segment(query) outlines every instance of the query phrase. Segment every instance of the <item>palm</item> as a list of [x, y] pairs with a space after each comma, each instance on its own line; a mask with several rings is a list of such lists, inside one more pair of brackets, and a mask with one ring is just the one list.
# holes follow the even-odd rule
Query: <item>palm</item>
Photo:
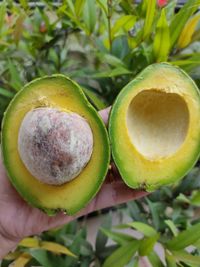
[[[56, 227], [61, 225], [74, 219], [74, 217], [64, 215], [62, 212], [53, 217], [49, 217], [41, 211], [28, 205], [18, 194], [15, 190], [11, 185], [6, 175], [6, 173], [0, 158], [0, 185], [1, 183], [0, 192], [0, 232], [3, 236], [12, 240], [19, 240], [23, 237], [39, 233], [50, 228]], [[146, 194], [145, 192], [135, 191], [127, 187], [119, 178], [117, 171], [113, 167], [114, 176], [109, 174], [105, 182], [100, 191], [95, 198], [91, 201], [89, 205], [79, 213], [76, 217], [96, 210], [115, 205], [120, 203], [127, 202], [128, 200], [140, 197]], [[105, 123], [107, 122], [109, 110], [105, 110], [100, 113]], [[115, 176], [115, 179], [111, 178]]]

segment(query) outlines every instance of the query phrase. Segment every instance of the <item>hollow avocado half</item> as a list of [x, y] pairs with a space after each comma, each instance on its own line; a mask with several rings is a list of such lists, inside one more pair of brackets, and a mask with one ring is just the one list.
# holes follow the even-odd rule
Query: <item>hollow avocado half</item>
[[[102, 120], [95, 109], [91, 105], [86, 98], [79, 85], [63, 75], [54, 75], [46, 77], [40, 78], [34, 80], [25, 86], [12, 100], [5, 113], [2, 125], [2, 132], [1, 141], [3, 161], [7, 171], [8, 176], [10, 180], [22, 197], [33, 206], [41, 209], [51, 216], [61, 210], [70, 215], [74, 214], [87, 205], [88, 202], [93, 198], [100, 188], [103, 182], [107, 172], [110, 158], [110, 153], [108, 137], [106, 129]], [[36, 108], [42, 107], [47, 107], [56, 108], [65, 111], [65, 110], [76, 113], [83, 117], [88, 122], [93, 134], [93, 151], [89, 162], [79, 175], [73, 180], [62, 185], [56, 186], [42, 183], [33, 177], [27, 169], [20, 158], [19, 152], [17, 146], [19, 129], [22, 121], [27, 112]]]
[[149, 66], [145, 69], [132, 81], [126, 86], [122, 90], [118, 96], [112, 108], [109, 121], [109, 132], [111, 143], [113, 158], [125, 183], [130, 187], [144, 189], [148, 191], [152, 191], [163, 185], [171, 184], [182, 178], [194, 165], [199, 157], [200, 149], [200, 96], [197, 87], [192, 79], [182, 70], [167, 63], [157, 63]]

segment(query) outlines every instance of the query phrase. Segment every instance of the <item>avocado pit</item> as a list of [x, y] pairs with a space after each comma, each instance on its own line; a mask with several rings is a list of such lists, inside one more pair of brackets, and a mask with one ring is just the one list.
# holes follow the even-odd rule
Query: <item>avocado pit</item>
[[18, 138], [18, 149], [20, 157], [25, 166], [28, 170], [35, 178], [44, 183], [54, 185], [61, 185], [77, 177], [81, 171], [85, 168], [91, 157], [93, 149], [93, 136], [91, 128], [85, 119], [76, 113], [60, 111], [59, 109], [45, 107], [43, 108], [37, 108], [28, 112], [23, 119], [20, 128]]
[[164, 91], [153, 89], [148, 90], [144, 90], [138, 93], [132, 100], [128, 108], [127, 117], [127, 126], [130, 139], [132, 143], [139, 153], [149, 160], [153, 161], [168, 157], [175, 153], [182, 145], [187, 135], [189, 124], [189, 113], [187, 105], [183, 97], [176, 93], [169, 93]]

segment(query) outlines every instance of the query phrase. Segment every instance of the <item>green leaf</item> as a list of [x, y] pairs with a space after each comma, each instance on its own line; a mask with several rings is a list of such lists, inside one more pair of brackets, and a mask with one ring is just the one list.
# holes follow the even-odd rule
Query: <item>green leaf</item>
[[160, 203], [158, 202], [153, 202], [151, 201], [147, 198], [146, 198], [148, 205], [152, 215], [153, 223], [156, 229], [158, 230], [160, 228], [161, 222], [159, 215], [160, 213], [160, 208], [159, 210]]
[[189, 264], [193, 264], [193, 267], [199, 267], [200, 260], [200, 256], [194, 256], [184, 251], [175, 251], [177, 252], [172, 251], [172, 253], [174, 257], [177, 261], [181, 261], [181, 262]]
[[182, 49], [189, 45], [191, 43], [193, 34], [194, 34], [197, 26], [200, 20], [200, 15], [199, 13], [190, 18], [186, 25], [184, 26], [183, 30], [180, 35], [177, 46], [178, 48]]
[[24, 13], [21, 13], [17, 19], [15, 25], [13, 33], [15, 43], [18, 44], [22, 35], [24, 26], [23, 24], [26, 17]]
[[113, 252], [106, 260], [103, 265], [103, 267], [109, 267], [113, 266], [118, 267], [123, 267], [129, 262], [136, 252], [139, 246], [139, 241], [134, 241], [127, 243], [128, 244], [122, 246]]
[[155, 266], [156, 267], [164, 267], [164, 266], [161, 260], [158, 255], [157, 255], [155, 251], [151, 251], [151, 252], [148, 256], [148, 258], [150, 262], [153, 267]]
[[29, 8], [27, 0], [19, 0], [20, 5], [22, 6], [24, 10], [30, 9]]
[[166, 258], [167, 266], [170, 267], [177, 267], [176, 260], [174, 256], [169, 254], [170, 253], [166, 253]]
[[75, 12], [78, 19], [81, 15], [84, 7], [85, 1], [86, 0], [76, 0], [75, 5]]
[[178, 250], [183, 249], [189, 246], [190, 245], [194, 244], [199, 238], [200, 240], [200, 223], [197, 224], [192, 226], [186, 230], [180, 233], [175, 237], [166, 243], [166, 245], [169, 249], [174, 250]]
[[140, 232], [144, 234], [144, 236], [148, 237], [152, 237], [156, 235], [157, 235], [157, 231], [152, 227], [144, 223], [140, 222], [130, 222], [132, 223], [128, 223], [127, 225], [134, 228]]
[[171, 220], [165, 220], [165, 224], [169, 227], [174, 236], [177, 236], [178, 234], [178, 230], [175, 225], [173, 221]]
[[142, 256], [146, 256], [148, 255], [153, 251], [155, 244], [157, 241], [160, 235], [158, 234], [155, 235], [147, 238], [145, 238], [142, 240], [141, 241], [139, 249], [139, 255]]
[[0, 6], [0, 34], [2, 32], [2, 28], [3, 28], [5, 21], [4, 23], [6, 12], [6, 3], [7, 2], [3, 1]]
[[100, 6], [102, 10], [105, 14], [107, 17], [108, 13], [108, 9], [107, 0], [97, 0], [98, 5]]
[[13, 98], [14, 94], [14, 93], [5, 89], [0, 87], [0, 95], [1, 95], [8, 98]]
[[167, 21], [165, 12], [165, 8], [163, 8], [159, 19], [156, 28], [156, 35], [155, 33], [153, 48], [154, 56], [157, 62], [160, 62], [167, 61], [168, 56], [170, 47], [170, 34], [169, 27]]
[[28, 252], [30, 252], [31, 256], [35, 259], [44, 267], [52, 267], [65, 266], [63, 260], [60, 256], [53, 255], [49, 253], [46, 251], [38, 249], [32, 249]]
[[8, 68], [10, 75], [10, 83], [15, 90], [18, 91], [20, 90], [22, 86], [22, 82], [18, 71], [14, 63], [9, 59], [8, 60]]
[[[97, 234], [95, 246], [96, 250], [98, 254], [102, 252], [104, 249], [108, 239], [108, 237], [103, 234], [101, 230], [99, 230]], [[110, 229], [112, 225], [112, 219], [111, 214], [108, 214], [101, 225], [102, 228], [106, 229]]]
[[115, 68], [115, 69], [102, 72], [91, 75], [91, 77], [96, 78], [112, 77], [123, 75], [129, 74], [133, 73], [127, 69], [123, 67], [119, 67]]
[[156, 0], [149, 0], [147, 3], [147, 7], [145, 20], [144, 24], [143, 35], [143, 39], [144, 39], [148, 38], [152, 31], [152, 27], [154, 19], [156, 6]]
[[172, 49], [175, 45], [186, 23], [191, 16], [198, 8], [200, 4], [200, 0], [190, 0], [191, 1], [187, 1], [185, 4], [175, 16], [170, 24], [170, 31], [171, 43], [171, 47]]
[[111, 33], [112, 39], [116, 36], [121, 33], [123, 33], [123, 31], [128, 32], [128, 30], [132, 28], [134, 25], [136, 21], [136, 17], [132, 15], [123, 15], [125, 16], [121, 16], [115, 23], [111, 30]]
[[85, 2], [83, 17], [83, 18], [89, 34], [90, 34], [94, 31], [96, 23], [96, 8], [95, 1], [87, 0]]
[[191, 204], [195, 206], [198, 206], [199, 208], [200, 204], [200, 191], [193, 191], [192, 194], [190, 201]]
[[125, 65], [123, 61], [117, 57], [113, 56], [115, 55], [107, 54], [101, 54], [100, 56], [102, 60], [103, 58], [103, 62], [105, 62], [112, 66], [117, 67], [125, 67]]
[[83, 90], [86, 95], [91, 103], [99, 110], [106, 108], [106, 106], [107, 106], [103, 100], [104, 99], [101, 99], [99, 95], [96, 94], [92, 91], [91, 90], [84, 87], [82, 87]]
[[133, 237], [129, 235], [123, 233], [111, 231], [103, 228], [99, 229], [108, 237], [117, 243], [121, 245], [123, 245], [133, 240]]

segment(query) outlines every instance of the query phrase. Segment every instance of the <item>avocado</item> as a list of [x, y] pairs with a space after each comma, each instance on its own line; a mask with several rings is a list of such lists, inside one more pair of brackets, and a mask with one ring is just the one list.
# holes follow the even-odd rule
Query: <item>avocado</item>
[[36, 79], [29, 83], [21, 90], [17, 94], [10, 103], [5, 113], [2, 124], [1, 141], [3, 162], [7, 171], [8, 177], [17, 190], [25, 200], [33, 206], [38, 208], [50, 215], [52, 215], [59, 211], [63, 211], [70, 215], [74, 214], [87, 205], [89, 201], [93, 198], [100, 188], [104, 180], [108, 169], [110, 156], [110, 151], [107, 131], [102, 120], [96, 111], [88, 101], [79, 85], [64, 75], [57, 74]]
[[198, 89], [194, 82], [184, 71], [179, 68], [166, 63], [157, 63], [149, 66], [145, 69], [133, 80], [121, 90], [112, 108], [109, 120], [109, 132], [113, 158], [125, 183], [130, 187], [143, 189], [150, 192], [164, 185], [175, 183], [187, 174], [197, 161], [200, 151], [200, 97]]

